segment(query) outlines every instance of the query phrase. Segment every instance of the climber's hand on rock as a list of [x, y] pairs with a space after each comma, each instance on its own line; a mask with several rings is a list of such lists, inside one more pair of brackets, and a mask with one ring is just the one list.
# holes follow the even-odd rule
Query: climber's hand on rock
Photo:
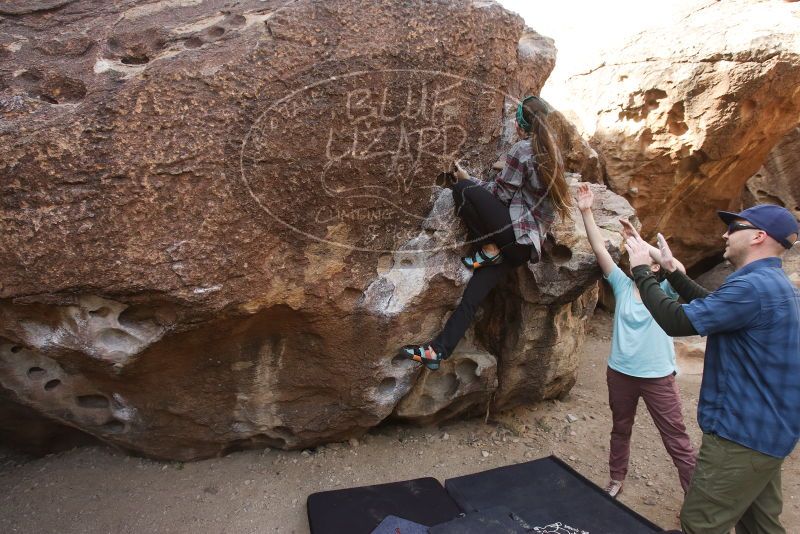
[[453, 165], [454, 165], [454, 174], [458, 181], [469, 179], [469, 174], [461, 166], [459, 161], [455, 161]]

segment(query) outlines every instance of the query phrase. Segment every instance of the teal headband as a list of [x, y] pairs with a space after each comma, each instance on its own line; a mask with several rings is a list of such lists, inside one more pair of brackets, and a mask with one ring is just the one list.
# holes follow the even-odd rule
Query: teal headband
[[521, 101], [518, 105], [516, 113], [516, 119], [517, 123], [524, 131], [529, 132], [532, 125], [525, 120], [523, 114], [523, 108], [526, 102], [530, 100], [535, 100], [539, 102], [544, 105], [540, 98], [536, 96], [528, 96]]

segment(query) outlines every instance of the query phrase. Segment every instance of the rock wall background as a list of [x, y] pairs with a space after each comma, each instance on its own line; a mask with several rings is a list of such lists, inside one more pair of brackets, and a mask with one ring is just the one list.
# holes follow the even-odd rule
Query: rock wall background
[[670, 237], [677, 255], [688, 265], [702, 265], [705, 260], [713, 260], [719, 255], [722, 230], [714, 211], [740, 208], [743, 186], [763, 164], [768, 153], [791, 130], [796, 127], [800, 118], [800, 35], [796, 30], [800, 15], [799, 3], [738, 0], [727, 2], [700, 2], [679, 21], [642, 31], [619, 49], [604, 51], [601, 60], [571, 74], [564, 87], [552, 87], [548, 92], [562, 95], [557, 101], [602, 157], [606, 168], [605, 183], [630, 201], [642, 223], [646, 238], [661, 232]]
[[763, 203], [771, 203], [783, 206], [792, 211], [796, 217], [800, 217], [800, 125], [789, 131], [770, 152], [761, 168], [747, 181], [745, 190], [743, 194], [743, 203], [745, 207]]

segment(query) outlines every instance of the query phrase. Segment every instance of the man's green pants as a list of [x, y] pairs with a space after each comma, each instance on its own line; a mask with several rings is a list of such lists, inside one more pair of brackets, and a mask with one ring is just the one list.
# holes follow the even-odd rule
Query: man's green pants
[[781, 475], [782, 458], [772, 457], [711, 434], [704, 434], [694, 475], [681, 512], [681, 526], [684, 534], [726, 534], [735, 526], [736, 534], [785, 534], [785, 529], [780, 525], [779, 516], [782, 510]]

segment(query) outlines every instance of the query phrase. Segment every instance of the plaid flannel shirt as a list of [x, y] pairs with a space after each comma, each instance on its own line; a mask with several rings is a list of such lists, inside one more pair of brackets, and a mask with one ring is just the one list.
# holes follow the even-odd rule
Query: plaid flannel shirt
[[705, 298], [697, 298], [683, 308], [695, 329], [703, 336], [708, 336], [698, 410], [698, 423], [704, 432], [714, 434], [767, 455], [783, 458], [791, 452], [800, 438], [800, 294], [782, 270], [780, 258], [770, 257], [752, 262], [730, 275], [722, 286]]
[[541, 245], [555, 218], [555, 213], [546, 188], [540, 180], [535, 168], [535, 160], [529, 140], [521, 140], [512, 146], [506, 157], [505, 168], [491, 181], [484, 181], [471, 178], [471, 180], [489, 191], [508, 207], [517, 243], [525, 245], [533, 245], [537, 256], [532, 255], [533, 261], [541, 257]]

